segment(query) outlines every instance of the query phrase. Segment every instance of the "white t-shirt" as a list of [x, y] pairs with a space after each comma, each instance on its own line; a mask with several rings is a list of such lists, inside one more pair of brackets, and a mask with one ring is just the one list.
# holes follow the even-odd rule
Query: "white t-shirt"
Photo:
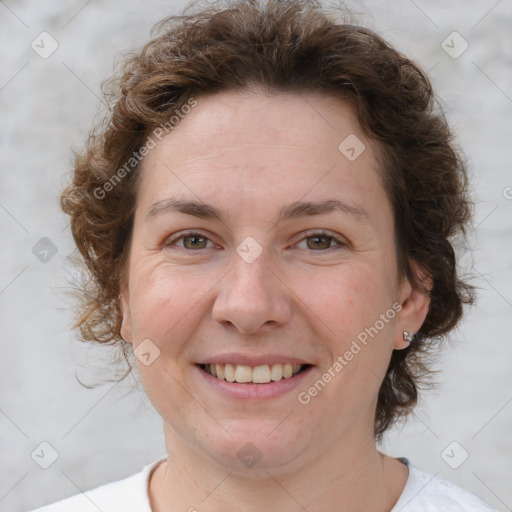
[[[124, 479], [105, 484], [94, 489], [37, 509], [31, 512], [99, 512], [151, 512], [148, 490], [149, 477], [153, 469], [168, 457], [163, 457], [145, 466], [140, 473], [138, 473]], [[398, 458], [408, 466], [409, 472], [408, 480], [398, 501], [390, 512], [498, 512], [476, 496], [451, 483], [424, 472], [411, 465], [407, 458]]]

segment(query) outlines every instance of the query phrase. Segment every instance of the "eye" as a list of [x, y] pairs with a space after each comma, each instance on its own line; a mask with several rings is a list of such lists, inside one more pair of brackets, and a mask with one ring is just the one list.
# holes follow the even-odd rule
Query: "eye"
[[[189, 232], [183, 234], [177, 238], [170, 240], [164, 244], [166, 248], [172, 246], [179, 250], [196, 251], [208, 248], [208, 242], [213, 243], [209, 238], [198, 232]], [[341, 247], [345, 247], [349, 244], [344, 240], [336, 236], [323, 231], [316, 231], [314, 232], [309, 232], [300, 242], [306, 241], [307, 248], [311, 249], [315, 252], [321, 252], [332, 248], [331, 244], [334, 242]], [[183, 244], [179, 246], [178, 242], [183, 242]]]
[[317, 252], [327, 250], [332, 248], [331, 245], [332, 242], [336, 242], [337, 246], [345, 247], [349, 244], [346, 241], [334, 235], [321, 231], [317, 231], [308, 233], [302, 241], [306, 241], [306, 245], [308, 249], [312, 249]]
[[[207, 248], [207, 242], [210, 241], [207, 237], [200, 233], [194, 232], [190, 232], [183, 234], [179, 237], [164, 243], [165, 247], [172, 246], [176, 246], [180, 249], [191, 251], [193, 251]], [[184, 241], [182, 246], [176, 244], [181, 241]]]

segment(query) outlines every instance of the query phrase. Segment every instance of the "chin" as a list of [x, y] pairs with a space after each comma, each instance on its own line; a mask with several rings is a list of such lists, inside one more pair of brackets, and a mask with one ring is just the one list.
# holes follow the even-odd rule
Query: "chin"
[[289, 423], [281, 429], [277, 421], [252, 421], [248, 420], [240, 421], [235, 420], [230, 422], [227, 429], [232, 436], [213, 437], [209, 439], [210, 443], [203, 447], [217, 463], [237, 472], [254, 474], [257, 470], [270, 470], [274, 468], [281, 468], [296, 461], [311, 445], [310, 436], [306, 439], [300, 429], [290, 428]]

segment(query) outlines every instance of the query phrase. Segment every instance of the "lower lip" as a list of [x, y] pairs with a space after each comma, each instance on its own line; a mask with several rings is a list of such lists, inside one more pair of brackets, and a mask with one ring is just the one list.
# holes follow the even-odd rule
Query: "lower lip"
[[309, 375], [313, 367], [311, 366], [289, 378], [283, 378], [278, 381], [273, 381], [264, 384], [238, 383], [219, 379], [206, 372], [196, 365], [194, 369], [200, 378], [214, 389], [224, 395], [233, 398], [248, 400], [253, 398], [257, 400], [274, 398], [285, 394], [300, 385]]

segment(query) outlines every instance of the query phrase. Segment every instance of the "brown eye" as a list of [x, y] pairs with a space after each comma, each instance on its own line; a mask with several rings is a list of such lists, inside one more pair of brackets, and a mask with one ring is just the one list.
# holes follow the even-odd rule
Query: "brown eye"
[[208, 238], [200, 235], [195, 234], [193, 235], [188, 235], [181, 238], [183, 241], [183, 248], [193, 250], [196, 249], [201, 249], [206, 248], [206, 243], [207, 245]]
[[315, 249], [326, 249], [330, 248], [331, 243], [333, 239], [333, 237], [325, 235], [316, 235], [307, 237], [308, 243], [308, 248]]
[[[326, 251], [330, 249], [341, 248], [349, 246], [346, 241], [339, 237], [322, 232], [314, 232], [312, 233], [308, 233], [302, 241], [306, 241], [306, 248], [311, 250], [314, 252], [319, 252]], [[331, 244], [334, 242], [336, 244]]]
[[212, 243], [209, 238], [198, 232], [188, 232], [181, 235], [171, 240], [169, 240], [164, 243], [164, 247], [168, 250], [187, 251], [191, 252], [192, 251], [197, 252], [204, 249], [208, 249], [208, 243], [214, 244]]

